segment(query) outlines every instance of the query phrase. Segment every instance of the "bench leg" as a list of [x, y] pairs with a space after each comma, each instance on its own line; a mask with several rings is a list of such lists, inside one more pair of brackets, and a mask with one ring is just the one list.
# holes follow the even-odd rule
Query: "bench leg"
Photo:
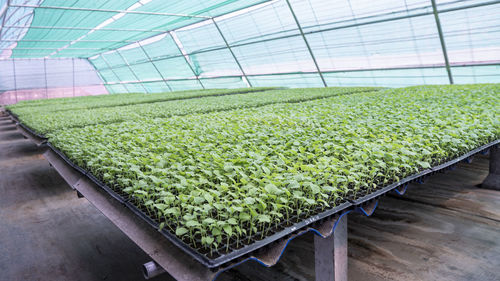
[[481, 188], [488, 189], [496, 190], [500, 190], [500, 149], [499, 145], [494, 145], [490, 150], [489, 155], [490, 153], [489, 166], [489, 173], [487, 177], [483, 182], [481, 185]]
[[314, 237], [315, 255], [315, 281], [347, 281], [347, 270], [348, 266], [347, 263], [348, 259], [347, 254], [347, 215], [340, 218], [340, 220], [333, 234], [326, 238], [315, 235]]

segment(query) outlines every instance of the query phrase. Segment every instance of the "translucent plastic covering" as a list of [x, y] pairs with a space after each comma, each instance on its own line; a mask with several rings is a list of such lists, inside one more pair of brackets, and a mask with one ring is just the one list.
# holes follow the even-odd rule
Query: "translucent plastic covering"
[[483, 0], [342, 0], [338, 1], [316, 0], [279, 0], [187, 1], [137, 0], [124, 1], [52, 0], [0, 0], [3, 7], [0, 18], [12, 15], [3, 25], [0, 40], [4, 57], [22, 58], [29, 57], [73, 57], [88, 58], [96, 69], [110, 92], [158, 92], [191, 89], [256, 86], [317, 87], [326, 86], [399, 86], [425, 84], [500, 82], [500, 2]]
[[86, 59], [9, 59], [7, 60], [0, 60], [0, 67], [1, 71], [0, 80], [0, 104], [10, 104], [15, 103], [21, 100], [26, 100], [46, 98], [65, 97], [107, 94], [108, 92], [102, 83], [95, 70]]

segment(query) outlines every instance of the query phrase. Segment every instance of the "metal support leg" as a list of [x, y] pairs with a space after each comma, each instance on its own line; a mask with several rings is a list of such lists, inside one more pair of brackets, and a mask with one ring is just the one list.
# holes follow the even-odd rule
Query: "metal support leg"
[[326, 238], [323, 238], [319, 236], [314, 236], [315, 258], [315, 281], [347, 281], [347, 263], [348, 259], [347, 254], [347, 215], [343, 215], [338, 223], [333, 234]]
[[489, 163], [489, 173], [488, 175], [481, 185], [481, 188], [488, 189], [496, 190], [500, 190], [500, 146], [498, 145], [494, 145], [496, 146], [491, 147], [489, 152], [490, 156]]
[[435, 0], [431, 0], [433, 11], [438, 32], [442, 49], [443, 54], [446, 68], [450, 84], [454, 84], [453, 79], [450, 67], [449, 59], [448, 58], [446, 46], [442, 30]]

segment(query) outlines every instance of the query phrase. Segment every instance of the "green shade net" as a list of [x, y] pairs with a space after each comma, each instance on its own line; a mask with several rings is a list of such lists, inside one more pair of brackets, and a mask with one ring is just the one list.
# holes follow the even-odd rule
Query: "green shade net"
[[[55, 57], [88, 57], [121, 47], [135, 41], [141, 40], [167, 31], [177, 29], [207, 19], [202, 17], [188, 17], [148, 14], [139, 14], [129, 13], [120, 15], [117, 11], [128, 10], [131, 6], [136, 7], [131, 11], [144, 12], [177, 14], [210, 17], [222, 15], [264, 2], [269, 0], [226, 0], [204, 1], [199, 0], [183, 1], [163, 1], [155, 0], [141, 6], [136, 4], [145, 1], [126, 0], [97, 1], [79, 0], [65, 1], [61, 0], [44, 0], [40, 7], [62, 7], [92, 9], [92, 10], [34, 8], [34, 17], [30, 28], [13, 52], [12, 57], [17, 58], [30, 57], [29, 52], [23, 49], [28, 48], [45, 48], [45, 50], [35, 50], [38, 57], [48, 56]], [[98, 29], [92, 30], [117, 15], [121, 16]], [[38, 40], [51, 41], [41, 44], [30, 40]], [[74, 44], [68, 44], [76, 39]]]
[[[26, 34], [7, 27], [2, 33], [2, 39], [23, 38], [13, 50], [12, 58], [42, 57], [80, 57], [89, 59], [110, 92], [160, 92], [185, 89], [275, 86], [299, 87], [346, 86], [380, 86], [397, 87], [421, 84], [446, 84], [450, 83], [431, 1], [413, 0], [371, 0], [279, 0], [275, 1], [255, 0], [192, 0], [184, 1], [162, 0], [107, 1], [47, 0], [41, 2], [42, 7], [59, 6], [78, 8], [109, 9], [105, 11], [31, 8], [9, 9], [8, 17], [14, 12], [14, 18], [6, 23], [11, 25], [24, 14], [34, 11], [34, 17], [27, 17], [17, 24], [31, 26]], [[485, 0], [435, 0], [451, 70], [455, 83], [498, 83], [500, 62], [500, 2]], [[41, 0], [11, 0], [13, 4], [39, 5]], [[126, 9], [157, 14], [119, 13]], [[217, 25], [203, 17], [215, 16]], [[186, 14], [199, 17], [172, 16]], [[5, 49], [9, 43], [0, 41]], [[302, 26], [303, 37], [298, 25]]]

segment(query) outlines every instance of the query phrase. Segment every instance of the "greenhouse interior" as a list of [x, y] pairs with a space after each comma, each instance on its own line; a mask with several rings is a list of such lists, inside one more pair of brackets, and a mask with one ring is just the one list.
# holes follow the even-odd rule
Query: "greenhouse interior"
[[0, 0], [0, 239], [0, 280], [142, 280], [217, 281], [292, 280], [338, 281], [385, 280], [500, 280], [500, 5], [500, 1], [474, 0], [205, 0], [165, 1], [157, 0]]

